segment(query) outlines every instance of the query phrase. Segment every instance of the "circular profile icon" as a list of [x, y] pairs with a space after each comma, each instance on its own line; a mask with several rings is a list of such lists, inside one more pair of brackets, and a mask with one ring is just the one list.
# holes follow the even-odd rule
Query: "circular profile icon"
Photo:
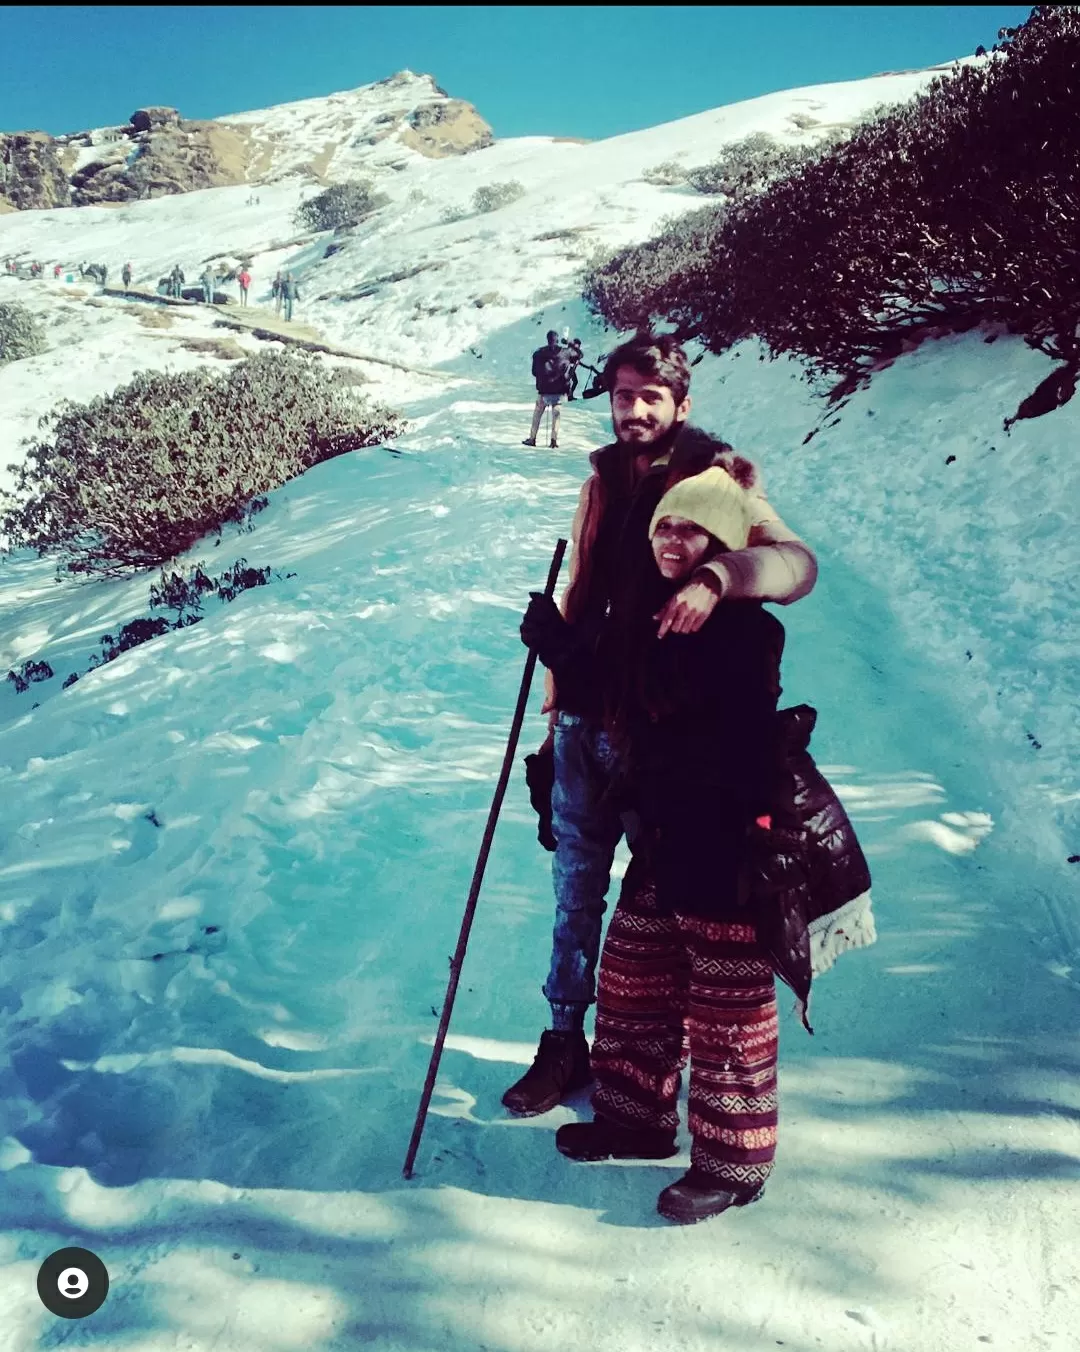
[[96, 1312], [105, 1301], [109, 1288], [109, 1276], [104, 1264], [96, 1255], [87, 1249], [72, 1247], [55, 1251], [46, 1258], [39, 1269], [37, 1279], [37, 1290], [42, 1304], [55, 1316], [72, 1319], [83, 1318]]

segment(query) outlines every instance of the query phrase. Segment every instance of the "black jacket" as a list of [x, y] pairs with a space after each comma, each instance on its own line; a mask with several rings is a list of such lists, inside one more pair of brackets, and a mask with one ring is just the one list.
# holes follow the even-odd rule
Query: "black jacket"
[[781, 711], [777, 716], [782, 753], [792, 776], [794, 822], [779, 820], [770, 831], [752, 827], [743, 894], [751, 906], [760, 942], [767, 951], [776, 974], [789, 985], [804, 1006], [809, 997], [812, 977], [810, 927], [870, 890], [871, 878], [867, 862], [846, 812], [829, 783], [819, 771], [807, 747], [818, 715], [811, 706], [802, 705]]
[[782, 757], [776, 711], [784, 633], [782, 624], [758, 603], [739, 601], [720, 604], [696, 635], [670, 635], [647, 646], [631, 685], [645, 681], [651, 699], [660, 698], [662, 706], [654, 718], [641, 710], [627, 726], [624, 790], [626, 804], [641, 817], [641, 847], [649, 854], [663, 908], [735, 922], [746, 916], [740, 886], [747, 860], [748, 832], [756, 816], [792, 814], [793, 784]]
[[619, 766], [608, 790], [613, 807], [636, 813], [642, 823], [635, 847], [650, 858], [664, 908], [738, 921], [740, 870], [745, 862], [748, 826], [757, 814], [793, 812], [791, 778], [783, 763], [776, 714], [785, 629], [759, 602], [737, 601], [720, 604], [696, 634], [657, 636], [654, 615], [677, 587], [661, 577], [650, 557], [648, 573], [634, 580], [623, 602], [631, 612], [608, 628], [596, 647], [549, 608], [542, 630], [533, 637], [542, 661], [552, 669], [561, 692], [602, 691]]

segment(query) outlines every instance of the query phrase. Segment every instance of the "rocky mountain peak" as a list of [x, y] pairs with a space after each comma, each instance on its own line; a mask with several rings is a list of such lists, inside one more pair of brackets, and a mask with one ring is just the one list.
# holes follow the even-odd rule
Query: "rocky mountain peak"
[[176, 108], [151, 104], [135, 110], [127, 123], [54, 137], [42, 132], [0, 133], [0, 211], [118, 203], [244, 183], [260, 185], [297, 174], [326, 184], [405, 165], [411, 153], [430, 159], [461, 155], [484, 149], [495, 142], [491, 128], [471, 104], [446, 94], [431, 75], [404, 69], [382, 80], [350, 91], [206, 121], [185, 120]]

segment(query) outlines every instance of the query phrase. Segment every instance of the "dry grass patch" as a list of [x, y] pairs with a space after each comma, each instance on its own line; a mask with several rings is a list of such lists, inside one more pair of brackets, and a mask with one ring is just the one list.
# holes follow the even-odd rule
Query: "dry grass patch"
[[172, 314], [166, 309], [153, 309], [139, 312], [136, 317], [138, 322], [144, 327], [154, 329], [163, 329], [172, 327], [174, 320]]
[[178, 345], [185, 350], [214, 356], [224, 360], [242, 360], [249, 356], [248, 352], [238, 344], [236, 340], [230, 337], [218, 338], [194, 338], [183, 338]]

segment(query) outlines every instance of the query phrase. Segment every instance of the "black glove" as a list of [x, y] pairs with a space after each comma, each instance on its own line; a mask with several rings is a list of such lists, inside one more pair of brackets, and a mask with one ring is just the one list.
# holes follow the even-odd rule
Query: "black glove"
[[520, 627], [521, 639], [526, 646], [536, 651], [541, 662], [550, 669], [554, 669], [571, 659], [577, 646], [574, 630], [562, 616], [553, 598], [537, 592], [530, 592], [531, 598]]
[[538, 840], [546, 850], [555, 851], [556, 841], [552, 831], [552, 809], [551, 800], [554, 783], [554, 769], [553, 740], [549, 737], [537, 752], [525, 757], [526, 781], [529, 791], [531, 804], [538, 817]]

